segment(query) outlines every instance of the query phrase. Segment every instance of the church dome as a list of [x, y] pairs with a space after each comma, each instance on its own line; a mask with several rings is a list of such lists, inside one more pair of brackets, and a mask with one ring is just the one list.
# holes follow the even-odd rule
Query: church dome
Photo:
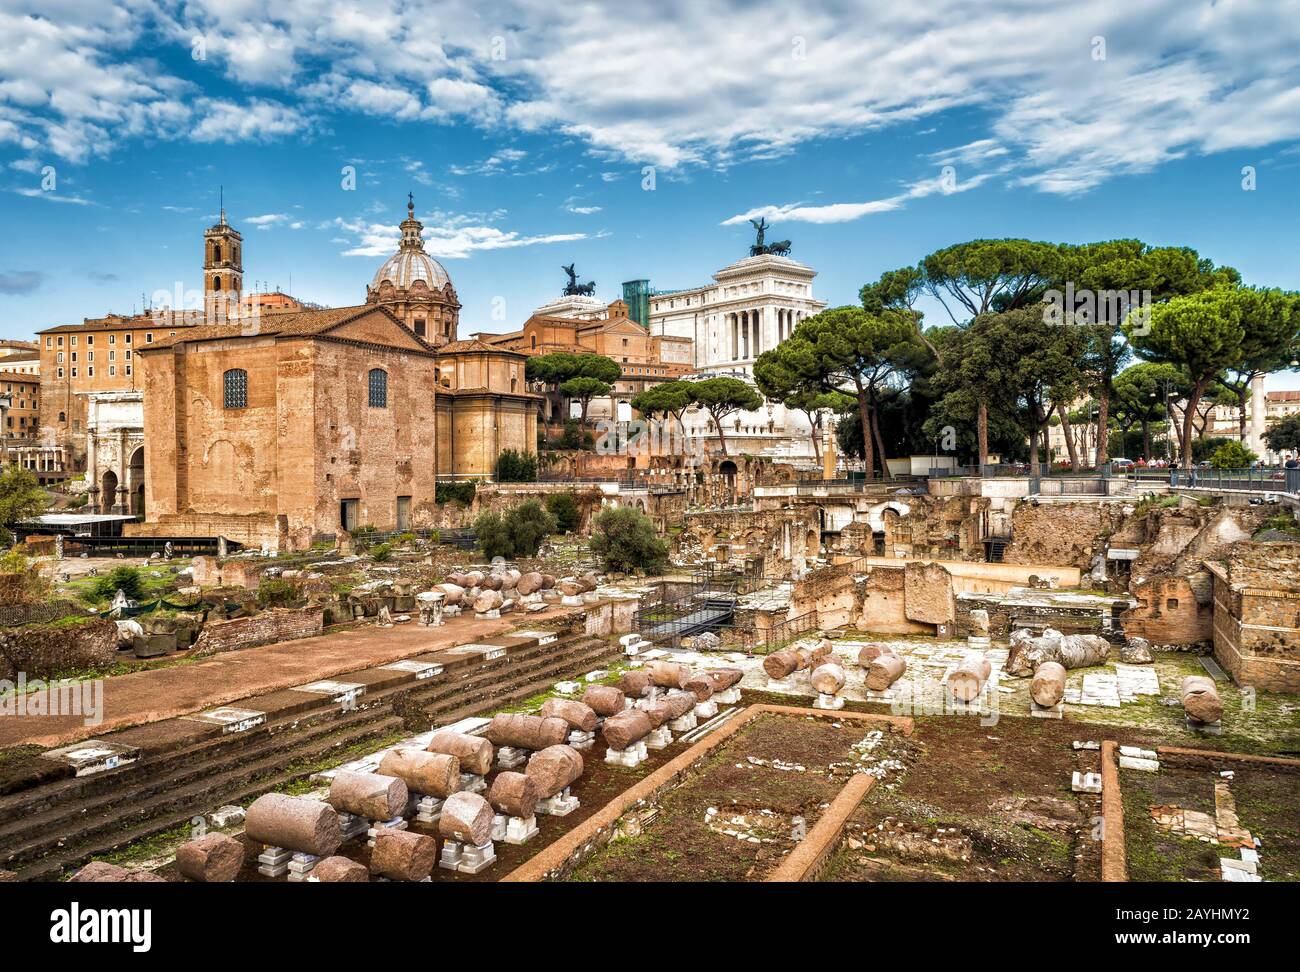
[[402, 249], [385, 261], [374, 276], [371, 286], [376, 289], [386, 280], [399, 289], [408, 289], [416, 280], [422, 280], [432, 289], [440, 289], [450, 282], [450, 277], [443, 266], [421, 250]]
[[451, 281], [444, 267], [425, 252], [422, 237], [423, 224], [415, 218], [413, 199], [408, 198], [408, 216], [400, 225], [402, 235], [398, 251], [381, 265], [372, 281], [371, 289], [377, 291], [386, 280], [401, 291], [409, 289], [416, 281], [423, 281], [431, 290], [441, 289]]

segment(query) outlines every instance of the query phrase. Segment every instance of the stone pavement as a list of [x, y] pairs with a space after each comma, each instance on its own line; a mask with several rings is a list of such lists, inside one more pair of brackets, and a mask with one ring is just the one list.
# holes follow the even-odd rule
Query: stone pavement
[[104, 678], [102, 723], [87, 726], [82, 715], [17, 715], [0, 718], [0, 749], [22, 744], [35, 744], [48, 747], [61, 746], [117, 729], [181, 716], [258, 694], [287, 688], [443, 648], [454, 647], [573, 611], [553, 606], [545, 612], [483, 621], [467, 614], [451, 618], [441, 627], [425, 627], [412, 623], [385, 628], [365, 626], [292, 641], [222, 653], [201, 661]]

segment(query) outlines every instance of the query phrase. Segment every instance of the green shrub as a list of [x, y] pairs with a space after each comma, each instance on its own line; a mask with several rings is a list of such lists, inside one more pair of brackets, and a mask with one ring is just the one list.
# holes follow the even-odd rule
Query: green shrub
[[1192, 457], [1194, 462], [1200, 462], [1211, 458], [1214, 452], [1223, 445], [1235, 441], [1224, 437], [1209, 436], [1192, 440]]
[[296, 597], [296, 589], [290, 581], [281, 578], [265, 577], [260, 581], [257, 594], [258, 604], [263, 607], [280, 606], [286, 605], [294, 601]]
[[508, 449], [501, 452], [496, 465], [495, 477], [498, 482], [532, 482], [537, 480], [537, 454]]
[[667, 562], [668, 544], [657, 536], [652, 520], [635, 509], [625, 507], [604, 509], [594, 519], [594, 529], [589, 548], [600, 559], [607, 570], [629, 572], [640, 570], [652, 573], [662, 569]]
[[575, 495], [571, 491], [550, 495], [546, 501], [546, 507], [549, 513], [555, 518], [557, 532], [567, 534], [577, 529], [581, 521], [581, 515]]
[[384, 563], [390, 560], [392, 555], [392, 544], [387, 542], [377, 544], [369, 549], [368, 553], [372, 560], [378, 563]]
[[1250, 467], [1258, 458], [1257, 454], [1238, 441], [1229, 440], [1216, 448], [1210, 458], [1210, 463], [1213, 468], [1220, 469], [1241, 469]]
[[440, 504], [455, 503], [465, 506], [471, 505], [476, 495], [476, 484], [472, 481], [462, 482], [438, 482], [435, 488], [435, 501]]
[[415, 543], [417, 539], [416, 535], [411, 532], [405, 532], [394, 538], [394, 542], [399, 545], [410, 545]]
[[110, 601], [121, 589], [129, 599], [139, 601], [143, 596], [142, 574], [138, 568], [130, 566], [120, 566], [113, 569], [107, 574], [97, 577], [92, 590], [97, 598]]
[[563, 426], [563, 432], [558, 441], [558, 448], [562, 450], [579, 450], [583, 444], [583, 433], [579, 421], [575, 419], [565, 419]]
[[49, 582], [41, 573], [40, 565], [30, 560], [18, 549], [15, 548], [0, 556], [0, 601], [12, 597], [20, 601], [36, 601], [47, 593], [50, 586]]
[[525, 556], [535, 556], [546, 536], [556, 531], [556, 520], [538, 501], [530, 500], [513, 507], [503, 515], [492, 512], [481, 514], [474, 523], [478, 544], [487, 558], [502, 557], [509, 559]]

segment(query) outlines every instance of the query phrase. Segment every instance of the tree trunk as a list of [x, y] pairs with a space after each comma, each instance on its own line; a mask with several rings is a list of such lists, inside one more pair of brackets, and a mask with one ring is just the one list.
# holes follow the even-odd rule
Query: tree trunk
[[1096, 439], [1095, 466], [1099, 468], [1108, 461], [1108, 443], [1109, 397], [1108, 390], [1103, 386], [1097, 390], [1098, 412], [1096, 426]]
[[1185, 407], [1183, 426], [1180, 438], [1180, 466], [1186, 470], [1190, 470], [1192, 463], [1192, 434], [1197, 410], [1208, 380], [1202, 377], [1196, 380]]
[[867, 479], [872, 478], [874, 463], [874, 444], [871, 430], [870, 413], [866, 393], [862, 386], [858, 385], [857, 390], [860, 418], [863, 440], [863, 448], [864, 468]]
[[716, 426], [717, 427], [721, 450], [723, 456], [727, 456], [728, 454], [722, 420], [715, 414], [711, 412]]
[[814, 419], [814, 414], [809, 411], [808, 415], [810, 423], [812, 443], [816, 462], [820, 467], [821, 459], [818, 424]]
[[981, 475], [988, 459], [988, 417], [987, 404], [983, 400], [978, 404], [977, 419], [977, 431], [978, 457]]
[[882, 478], [887, 480], [893, 478], [887, 464], [887, 454], [880, 430], [878, 416], [877, 412], [873, 403], [871, 414], [871, 425], [874, 437], [876, 447], [879, 453], [879, 458], [882, 469]]
[[1058, 404], [1056, 408], [1061, 420], [1061, 427], [1067, 444], [1067, 448], [1072, 470], [1077, 471], [1079, 467], [1078, 453], [1072, 429], [1069, 420], [1067, 407], [1063, 404]]
[[1141, 422], [1143, 445], [1143, 453], [1142, 458], [1146, 459], [1149, 463], [1151, 459], [1151, 446], [1148, 420], [1144, 417]]

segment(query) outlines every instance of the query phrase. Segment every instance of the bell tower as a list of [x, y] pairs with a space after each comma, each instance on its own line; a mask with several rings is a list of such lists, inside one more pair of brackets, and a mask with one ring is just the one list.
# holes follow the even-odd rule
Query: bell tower
[[219, 222], [205, 231], [204, 278], [204, 307], [207, 323], [218, 323], [238, 315], [242, 296], [242, 235], [228, 223], [223, 203], [220, 213]]

